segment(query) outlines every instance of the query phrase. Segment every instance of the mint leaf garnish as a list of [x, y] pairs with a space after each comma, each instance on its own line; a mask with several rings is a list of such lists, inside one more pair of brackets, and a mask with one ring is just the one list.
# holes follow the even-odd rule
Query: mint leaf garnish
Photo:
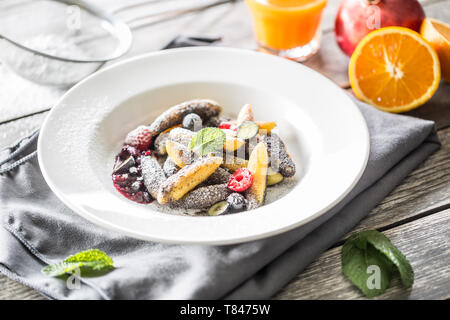
[[201, 130], [197, 132], [195, 136], [191, 140], [189, 146], [190, 150], [201, 156], [204, 156], [208, 154], [223, 148], [226, 140], [226, 135], [221, 129], [212, 127], [208, 127]]
[[407, 259], [399, 249], [393, 245], [387, 237], [381, 233], [375, 230], [368, 230], [364, 232], [368, 242], [376, 249], [383, 254], [396, 266], [401, 278], [402, 283], [404, 287], [411, 287], [414, 281], [414, 272], [411, 265]]
[[68, 273], [72, 273], [75, 269], [82, 267], [82, 263], [67, 263], [63, 261], [63, 262], [56, 263], [45, 267], [41, 270], [41, 272], [48, 276], [55, 277]]
[[70, 256], [63, 261], [58, 263], [47, 266], [42, 269], [42, 273], [53, 277], [62, 275], [66, 273], [71, 273], [78, 268], [83, 268], [98, 271], [106, 270], [114, 268], [113, 261], [106, 253], [97, 249], [89, 249], [89, 250], [78, 253], [74, 255]]
[[[347, 241], [342, 250], [342, 265], [343, 273], [368, 297], [373, 297], [383, 293], [389, 284], [391, 277], [391, 271], [392, 265], [384, 256], [371, 246], [365, 249], [359, 248], [355, 243], [351, 243]], [[368, 268], [373, 265], [378, 266], [380, 271], [379, 287], [375, 285], [370, 288], [367, 285], [369, 279], [373, 274]]]
[[97, 249], [89, 249], [91, 250], [84, 251], [71, 256], [64, 260], [64, 262], [71, 263], [81, 263], [85, 266], [87, 266], [95, 270], [100, 270], [113, 268], [113, 260], [104, 252]]
[[345, 243], [342, 249], [342, 269], [344, 274], [368, 297], [374, 297], [384, 292], [388, 286], [394, 271], [397, 270], [400, 274], [402, 283], [405, 287], [409, 287], [413, 284], [414, 278], [414, 273], [410, 264], [404, 255], [392, 244], [388, 238], [381, 233], [375, 230], [367, 230], [356, 234], [350, 237]]

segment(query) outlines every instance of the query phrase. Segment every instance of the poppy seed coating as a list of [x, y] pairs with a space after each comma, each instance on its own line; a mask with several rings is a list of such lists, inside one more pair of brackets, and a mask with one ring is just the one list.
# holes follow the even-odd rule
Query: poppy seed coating
[[153, 123], [148, 127], [153, 136], [155, 136], [159, 134], [165, 130], [175, 126], [181, 124], [185, 116], [191, 113], [194, 113], [200, 116], [203, 121], [205, 121], [212, 117], [217, 116], [222, 111], [222, 107], [216, 102], [212, 100], [204, 99], [196, 99], [181, 103], [170, 108], [163, 113], [155, 119]]
[[278, 166], [279, 168], [279, 172], [285, 177], [290, 177], [296, 174], [296, 168], [295, 164], [287, 152], [285, 146], [283, 142], [278, 135], [277, 135], [273, 133], [269, 136], [263, 136], [263, 140], [267, 147], [269, 155], [269, 159], [271, 162], [272, 169], [274, 165], [273, 161], [277, 161]]
[[210, 185], [202, 187], [196, 189], [191, 191], [178, 201], [172, 202], [170, 206], [183, 208], [188, 209], [204, 209], [208, 208], [217, 202], [225, 200], [232, 191], [228, 189], [226, 184], [218, 184], [216, 185]]

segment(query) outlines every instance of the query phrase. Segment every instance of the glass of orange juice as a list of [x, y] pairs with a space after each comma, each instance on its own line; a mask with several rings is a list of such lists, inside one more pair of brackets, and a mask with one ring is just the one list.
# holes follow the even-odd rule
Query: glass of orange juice
[[321, 37], [320, 24], [323, 10], [328, 0], [245, 0], [246, 3], [253, 17], [254, 31], [260, 50], [268, 52], [297, 61], [304, 61], [317, 52], [320, 46], [320, 35]]

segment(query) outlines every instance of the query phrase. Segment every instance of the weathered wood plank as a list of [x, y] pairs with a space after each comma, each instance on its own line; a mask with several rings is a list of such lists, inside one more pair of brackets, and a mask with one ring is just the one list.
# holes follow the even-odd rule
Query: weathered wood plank
[[18, 282], [12, 280], [1, 274], [0, 275], [0, 300], [45, 300], [46, 298], [38, 293], [38, 292]]
[[450, 83], [443, 81], [441, 81], [440, 85], [437, 91], [431, 99], [426, 103], [422, 106], [404, 114], [425, 119], [432, 120], [436, 122], [436, 127], [439, 129], [450, 126]]
[[410, 220], [435, 211], [440, 208], [450, 205], [450, 128], [439, 131], [439, 137], [442, 143], [441, 149], [436, 152], [415, 170], [376, 207], [348, 234], [344, 236], [344, 239], [354, 233], [368, 228], [377, 229], [384, 228], [404, 220]]
[[[413, 287], [409, 289], [405, 289], [400, 286], [398, 278], [393, 281], [385, 293], [376, 298], [381, 299], [450, 299], [450, 266], [449, 262], [450, 256], [450, 248], [448, 244], [450, 240], [448, 229], [450, 222], [450, 210], [447, 210], [389, 230], [383, 233], [403, 252], [410, 262], [415, 272], [415, 281]], [[357, 288], [352, 285], [344, 276], [341, 271], [341, 247], [337, 247], [324, 253], [303, 272], [277, 294], [275, 299], [363, 299], [364, 297]]]

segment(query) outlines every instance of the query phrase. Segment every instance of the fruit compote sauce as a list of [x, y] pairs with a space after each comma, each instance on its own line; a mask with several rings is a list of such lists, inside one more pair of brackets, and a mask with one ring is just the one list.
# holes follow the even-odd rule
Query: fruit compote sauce
[[143, 182], [141, 163], [141, 158], [146, 155], [150, 155], [150, 151], [142, 151], [130, 145], [124, 145], [122, 149], [115, 159], [115, 163], [112, 178], [114, 187], [124, 196], [130, 200], [138, 203], [145, 204], [152, 203], [153, 199], [147, 190]]

